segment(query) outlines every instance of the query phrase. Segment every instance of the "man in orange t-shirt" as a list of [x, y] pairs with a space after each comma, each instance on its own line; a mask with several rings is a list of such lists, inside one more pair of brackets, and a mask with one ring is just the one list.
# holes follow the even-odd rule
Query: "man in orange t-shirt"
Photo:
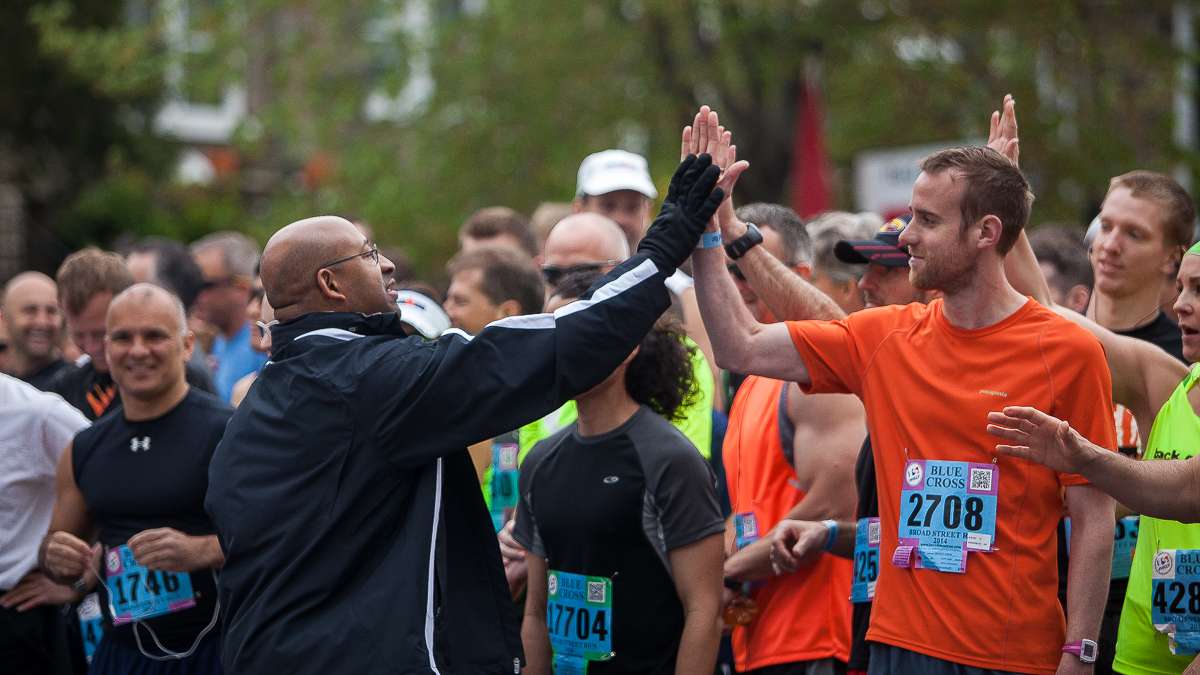
[[[874, 449], [882, 528], [881, 565], [870, 632], [872, 673], [1090, 672], [1106, 591], [1112, 544], [1112, 500], [1077, 477], [1062, 475], [1028, 462], [996, 457], [986, 429], [987, 413], [1021, 401], [1040, 401], [1099, 446], [1113, 448], [1110, 381], [1102, 349], [1092, 336], [1013, 290], [1004, 275], [1003, 259], [1029, 218], [1029, 184], [1010, 161], [991, 148], [957, 148], [936, 153], [924, 161], [911, 198], [912, 221], [899, 239], [911, 254], [910, 278], [917, 289], [942, 291], [944, 298], [925, 305], [868, 309], [836, 322], [758, 323], [744, 311], [715, 251], [698, 249], [693, 257], [699, 303], [719, 362], [731, 370], [795, 381], [808, 391], [854, 393], [864, 400]], [[1055, 529], [1065, 498], [1073, 523], [1067, 621], [1057, 600]], [[753, 231], [726, 244], [736, 250], [755, 245]], [[1006, 150], [1016, 151], [1015, 128]]]
[[[738, 673], [781, 675], [842, 672], [849, 657], [851, 561], [828, 554], [816, 556], [809, 567], [783, 575], [772, 566], [769, 531], [784, 518], [849, 520], [854, 512], [853, 468], [856, 450], [862, 444], [866, 425], [862, 404], [850, 395], [804, 395], [791, 383], [751, 375], [740, 386], [732, 403], [722, 454], [733, 514], [728, 524], [727, 542], [733, 546], [723, 568], [727, 585], [750, 596], [759, 612], [748, 624], [733, 627], [732, 644]], [[775, 204], [752, 204], [738, 208], [737, 217], [760, 226], [764, 237], [763, 248], [789, 268], [788, 274], [809, 275], [812, 247], [801, 218], [792, 210]], [[743, 301], [757, 321], [774, 322], [776, 318], [743, 277], [736, 261], [727, 264]], [[827, 319], [843, 315], [840, 311], [826, 312]]]

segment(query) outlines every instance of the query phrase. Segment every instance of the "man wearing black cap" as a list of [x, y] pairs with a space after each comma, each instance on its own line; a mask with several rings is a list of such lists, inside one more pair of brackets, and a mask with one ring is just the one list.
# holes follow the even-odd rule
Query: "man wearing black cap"
[[874, 238], [869, 240], [839, 241], [835, 247], [835, 255], [841, 261], [852, 264], [863, 264], [867, 266], [858, 284], [866, 307], [908, 304], [914, 302], [927, 302], [931, 292], [916, 289], [909, 280], [909, 256], [906, 250], [899, 245], [899, 237], [911, 218], [909, 214], [890, 220], [880, 227]]

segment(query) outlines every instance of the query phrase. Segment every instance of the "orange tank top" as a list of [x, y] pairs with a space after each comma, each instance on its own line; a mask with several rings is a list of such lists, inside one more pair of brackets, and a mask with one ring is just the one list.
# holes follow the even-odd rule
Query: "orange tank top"
[[[734, 627], [732, 638], [737, 668], [744, 671], [774, 665], [834, 657], [846, 662], [849, 656], [851, 604], [849, 600], [852, 571], [851, 561], [825, 553], [813, 567], [796, 573], [773, 578], [757, 585], [752, 594], [760, 613], [749, 625]], [[792, 457], [792, 430], [787, 415], [786, 390], [782, 381], [752, 376], [741, 385], [732, 405], [722, 453], [734, 514], [753, 513], [761, 536], [770, 531], [806, 494], [796, 483]]]

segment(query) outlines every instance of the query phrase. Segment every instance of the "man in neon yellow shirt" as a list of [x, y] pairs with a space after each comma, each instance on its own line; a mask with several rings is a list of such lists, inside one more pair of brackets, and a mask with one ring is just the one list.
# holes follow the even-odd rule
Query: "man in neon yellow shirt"
[[[1200, 244], [1196, 244], [1184, 255], [1177, 278], [1182, 291], [1175, 305], [1182, 333], [1184, 355], [1192, 365], [1189, 369], [1152, 344], [1113, 333], [1069, 311], [1059, 312], [1090, 329], [1102, 341], [1112, 374], [1114, 400], [1128, 406], [1143, 428], [1151, 428], [1142, 461], [1133, 460], [1091, 445], [1064, 422], [1030, 407], [1011, 407], [989, 416], [989, 431], [1008, 442], [997, 446], [999, 452], [1041, 463], [1056, 470], [1080, 474], [1141, 516], [1138, 538], [1119, 629], [1114, 670], [1122, 673], [1156, 675], [1182, 673], [1200, 652], [1200, 610], [1200, 584], [1188, 580], [1189, 559], [1200, 554], [1200, 525], [1183, 523], [1200, 521], [1200, 414], [1200, 389], [1194, 388], [1200, 374], [1200, 288]], [[1020, 241], [1008, 269], [1011, 278], [1023, 277], [1037, 299], [1048, 304], [1048, 294], [1037, 270], [1026, 241]], [[1189, 590], [1198, 600], [1190, 602]]]

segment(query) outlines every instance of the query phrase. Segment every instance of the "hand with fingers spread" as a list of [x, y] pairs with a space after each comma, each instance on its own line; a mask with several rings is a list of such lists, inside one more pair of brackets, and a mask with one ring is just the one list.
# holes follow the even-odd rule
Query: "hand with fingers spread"
[[1007, 440], [1010, 444], [997, 444], [996, 449], [999, 453], [1032, 461], [1062, 473], [1081, 473], [1096, 457], [1097, 449], [1066, 422], [1030, 407], [1010, 406], [999, 412], [989, 413], [987, 431], [994, 436]]
[[215, 536], [192, 536], [171, 528], [155, 528], [140, 532], [131, 537], [127, 543], [136, 561], [147, 568], [173, 572], [189, 572], [202, 569], [222, 566], [224, 559]]
[[40, 558], [40, 569], [52, 579], [60, 583], [71, 583], [81, 578], [89, 568], [100, 545], [91, 546], [77, 536], [65, 531], [51, 532], [43, 541]]
[[682, 134], [681, 155], [685, 157], [690, 154], [709, 153], [713, 158], [713, 163], [722, 170], [717, 186], [723, 190], [725, 197], [716, 213], [716, 220], [726, 241], [735, 239], [745, 233], [745, 226], [737, 221], [732, 200], [732, 194], [739, 177], [749, 166], [749, 162], [737, 160], [737, 146], [732, 144], [732, 134], [721, 125], [718, 113], [705, 105], [700, 108], [691, 125], [684, 127]]
[[989, 139], [987, 143], [988, 147], [1000, 153], [1010, 160], [1014, 166], [1019, 166], [1019, 145], [1018, 130], [1015, 112], [1015, 100], [1011, 94], [1006, 94], [1003, 102], [1002, 111], [993, 111], [990, 121]]
[[0, 606], [9, 609], [15, 609], [19, 612], [24, 612], [37, 607], [47, 605], [62, 605], [79, 600], [82, 596], [70, 586], [58, 584], [39, 571], [35, 570], [28, 573], [8, 592], [0, 596]]
[[784, 519], [779, 522], [770, 534], [772, 550], [770, 555], [772, 566], [776, 574], [791, 573], [803, 567], [813, 564], [824, 550], [825, 545], [829, 539], [829, 528], [821, 522]]
[[680, 164], [672, 178], [666, 199], [659, 214], [653, 222], [638, 247], [638, 252], [646, 254], [663, 272], [671, 273], [690, 256], [706, 226], [723, 198], [725, 192], [715, 187], [721, 170], [713, 164], [711, 155], [701, 154], [700, 156], [688, 155]]

